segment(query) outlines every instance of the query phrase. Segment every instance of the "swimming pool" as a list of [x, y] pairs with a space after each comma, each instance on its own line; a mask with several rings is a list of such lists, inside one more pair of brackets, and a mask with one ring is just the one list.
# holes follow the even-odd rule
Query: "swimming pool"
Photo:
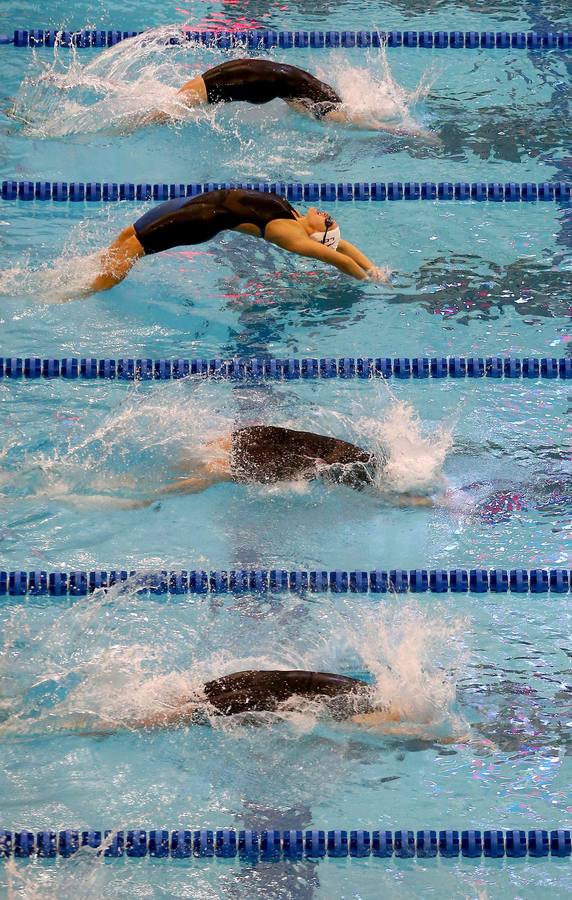
[[[199, 598], [143, 597], [129, 585], [87, 598], [2, 598], [2, 827], [21, 828], [524, 828], [570, 828], [570, 595], [246, 595]], [[572, 483], [569, 454], [569, 389], [566, 381], [328, 381], [249, 384], [2, 381], [0, 570], [339, 568], [569, 567]], [[2, 202], [1, 303], [2, 356], [274, 356], [567, 355], [570, 335], [570, 208], [558, 203], [338, 203], [335, 217], [371, 258], [396, 270], [391, 287], [357, 283], [236, 235], [146, 260], [114, 291], [77, 303], [54, 304], [64, 280], [84, 278], [85, 258], [151, 206], [142, 202], [109, 204]], [[392, 76], [412, 92], [433, 66], [430, 94], [414, 106], [414, 114], [442, 136], [442, 147], [306, 121], [276, 103], [261, 108], [229, 107], [173, 127], [127, 132], [117, 104], [144, 99], [158, 77], [169, 85], [222, 59], [213, 49], [125, 45], [106, 51], [80, 50], [73, 71], [57, 81], [69, 52], [38, 82], [42, 61], [53, 65], [53, 51], [2, 48], [5, 96], [14, 97], [25, 123], [0, 119], [1, 178], [78, 181], [561, 181], [569, 179], [566, 116], [570, 99], [570, 53], [387, 50]], [[548, 884], [554, 896], [566, 896], [570, 860], [372, 859], [242, 863], [236, 860], [98, 860], [79, 856], [54, 863], [32, 859], [0, 873], [18, 896], [368, 897], [447, 896], [535, 897]], [[300, 712], [261, 727], [234, 725], [117, 734], [100, 738], [57, 731], [67, 716], [108, 715], [120, 721], [225, 672], [273, 666], [378, 675], [409, 710], [433, 716], [448, 735], [472, 728], [472, 739], [449, 743], [377, 736]], [[374, 496], [313, 484], [274, 488], [225, 484], [194, 496], [166, 498], [146, 511], [115, 508], [114, 499], [145, 496], [183, 455], [232, 424], [263, 421], [385, 446], [395, 485], [423, 491], [445, 478], [450, 502], [431, 508], [398, 509]], [[382, 5], [366, 12], [350, 2], [316, 12], [299, 5], [270, 5], [245, 5], [74, 4], [73, 26], [139, 28], [186, 20], [206, 26], [218, 20], [295, 28], [563, 29], [569, 25], [565, 5], [495, 4], [496, 14], [458, 5]], [[370, 74], [359, 86], [373, 107], [383, 99], [382, 52], [292, 50], [286, 60], [329, 76], [348, 91], [361, 68]], [[71, 25], [68, 5], [51, 1], [42, 21], [29, 5], [14, 6], [0, 29]], [[119, 98], [102, 84], [112, 64], [128, 78]], [[26, 75], [35, 82], [16, 94]]]

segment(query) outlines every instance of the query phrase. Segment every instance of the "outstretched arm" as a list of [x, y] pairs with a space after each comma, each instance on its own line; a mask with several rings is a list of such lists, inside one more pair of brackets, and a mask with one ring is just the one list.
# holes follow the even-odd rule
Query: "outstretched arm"
[[356, 246], [345, 240], [340, 240], [337, 251], [343, 253], [352, 259], [365, 270], [368, 279], [377, 283], [390, 283], [391, 269], [386, 266], [377, 266], [368, 259]]
[[227, 480], [212, 474], [202, 474], [184, 478], [180, 478], [160, 489], [158, 494], [191, 494], [200, 492], [217, 483], [223, 480]]
[[182, 725], [190, 723], [194, 714], [197, 709], [197, 703], [189, 703], [175, 708], [168, 708], [152, 714], [137, 721], [136, 725], [131, 727], [145, 728], [168, 727], [174, 725]]
[[370, 269], [374, 266], [374, 263], [354, 245], [348, 241], [341, 239], [338, 245], [337, 252], [342, 253], [354, 260], [359, 266], [367, 272]]
[[400, 136], [413, 136], [428, 143], [438, 145], [442, 143], [440, 137], [435, 133], [425, 128], [412, 120], [406, 120], [400, 123], [393, 123], [381, 121], [369, 115], [356, 113], [342, 108], [330, 111], [324, 118], [336, 122], [367, 130], [380, 131]]
[[331, 248], [313, 240], [308, 236], [300, 232], [298, 228], [277, 230], [272, 230], [272, 237], [267, 237], [271, 242], [284, 249], [302, 256], [319, 260], [335, 267], [345, 274], [358, 280], [364, 280], [368, 277], [366, 270], [348, 254]]

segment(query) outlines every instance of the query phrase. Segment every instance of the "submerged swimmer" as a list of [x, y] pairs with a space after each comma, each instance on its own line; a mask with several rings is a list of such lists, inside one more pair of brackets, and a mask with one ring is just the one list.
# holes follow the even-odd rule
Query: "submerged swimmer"
[[200, 244], [211, 239], [224, 230], [232, 230], [264, 239], [287, 251], [322, 261], [359, 280], [389, 281], [389, 270], [374, 265], [357, 247], [342, 238], [338, 224], [329, 214], [312, 207], [303, 215], [293, 208], [288, 201], [272, 193], [239, 189], [220, 189], [190, 198], [172, 199], [155, 206], [122, 232], [103, 255], [100, 273], [91, 284], [86, 294], [109, 289], [124, 279], [139, 258], [179, 246]]
[[[374, 130], [381, 130], [396, 134], [409, 134], [435, 141], [435, 136], [410, 120], [399, 125], [379, 121], [354, 112], [344, 107], [343, 101], [332, 87], [304, 70], [292, 65], [261, 59], [234, 59], [221, 64], [186, 82], [178, 91], [178, 95], [186, 105], [191, 107], [202, 104], [213, 104], [239, 101], [260, 105], [279, 98], [299, 112], [308, 114], [319, 120], [350, 124]], [[167, 121], [172, 117], [169, 113], [158, 111], [144, 116], [141, 124]], [[394, 115], [393, 107], [388, 114]]]
[[[449, 743], [465, 739], [467, 735], [438, 735], [430, 718], [418, 723], [408, 721], [405, 712], [393, 703], [382, 704], [376, 696], [373, 686], [364, 680], [332, 673], [300, 670], [247, 670], [230, 674], [205, 683], [193, 697], [184, 697], [177, 703], [152, 714], [125, 721], [122, 726], [130, 729], [185, 726], [195, 724], [206, 725], [214, 718], [247, 714], [287, 712], [309, 701], [320, 705], [323, 711], [336, 721], [345, 721], [389, 734], [394, 733], [404, 736]], [[90, 735], [112, 734], [121, 727], [116, 721], [79, 719], [73, 717], [62, 722], [63, 729]]]
[[377, 465], [374, 455], [344, 440], [309, 432], [274, 426], [256, 425], [241, 428], [205, 444], [206, 459], [193, 466], [193, 475], [182, 477], [162, 489], [161, 493], [193, 493], [201, 491], [216, 483], [224, 481], [270, 483], [284, 481], [324, 479], [333, 483], [344, 484], [359, 490], [373, 483]]
[[[205, 683], [202, 688], [202, 696], [150, 716], [139, 722], [139, 727], [155, 727], [200, 722], [205, 713], [215, 716], [232, 716], [246, 713], [277, 712], [281, 706], [294, 698], [317, 701], [330, 706], [328, 711], [335, 717], [341, 719], [351, 718], [355, 714], [363, 715], [373, 711], [373, 702], [371, 689], [366, 682], [355, 678], [330, 673], [296, 670], [248, 670], [227, 675]], [[329, 705], [328, 700], [337, 700], [336, 705]], [[394, 716], [387, 721], [395, 721]]]
[[[251, 425], [235, 429], [203, 444], [175, 466], [174, 470], [182, 474], [144, 499], [132, 499], [111, 494], [70, 493], [54, 494], [53, 490], [43, 491], [36, 496], [48, 495], [71, 505], [125, 509], [145, 508], [154, 504], [165, 494], [195, 494], [222, 482], [270, 484], [320, 480], [332, 485], [342, 485], [358, 491], [376, 488], [380, 497], [387, 503], [396, 506], [432, 506], [435, 499], [431, 496], [406, 491], [395, 492], [389, 483], [384, 486], [382, 476], [386, 461], [380, 452], [375, 453], [344, 440], [330, 436], [278, 426], [262, 425]], [[137, 489], [139, 482], [124, 478], [121, 483], [124, 488]]]
[[[192, 475], [183, 475], [160, 490], [158, 494], [187, 494], [200, 492], [219, 482], [257, 483], [266, 484], [282, 482], [323, 480], [331, 484], [344, 485], [358, 491], [374, 486], [384, 462], [374, 453], [341, 439], [305, 431], [300, 431], [278, 426], [254, 425], [241, 428], [207, 443], [204, 447], [205, 459], [192, 460]], [[397, 505], [430, 505], [432, 501], [429, 497], [400, 494], [390, 498]], [[142, 502], [134, 501], [133, 506], [149, 505], [156, 501], [156, 497]]]

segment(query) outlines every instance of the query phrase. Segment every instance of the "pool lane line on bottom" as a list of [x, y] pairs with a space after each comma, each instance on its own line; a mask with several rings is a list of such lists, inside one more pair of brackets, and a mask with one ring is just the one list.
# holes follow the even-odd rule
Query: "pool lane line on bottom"
[[156, 830], [134, 829], [126, 831], [100, 830], [16, 831], [0, 830], [0, 857], [26, 858], [33, 856], [48, 858], [72, 856], [84, 848], [91, 848], [98, 855], [114, 858], [122, 857], [227, 858], [238, 857], [254, 859], [281, 860], [332, 857], [423, 858], [434, 857], [503, 858], [545, 857], [562, 858], [571, 856], [571, 831], [562, 829], [506, 830], [407, 830], [325, 830], [316, 829], [264, 830], [204, 829], [197, 830]]
[[0, 598], [20, 598], [41, 596], [62, 597], [81, 597], [117, 586], [147, 595], [213, 595], [255, 593], [261, 594], [300, 593], [374, 594], [397, 593], [498, 593], [568, 595], [572, 587], [572, 570], [563, 568], [541, 569], [504, 568], [472, 569], [454, 569], [322, 570], [255, 569], [251, 570], [188, 570], [149, 572], [132, 570], [56, 571], [0, 571]]
[[145, 358], [28, 358], [0, 356], [0, 379], [29, 381], [54, 378], [91, 380], [154, 381], [178, 380], [191, 377], [222, 381], [292, 380], [369, 379], [427, 380], [432, 382], [447, 378], [461, 379], [524, 380], [572, 380], [572, 357], [468, 357], [458, 356], [398, 358], [361, 356], [309, 358]]

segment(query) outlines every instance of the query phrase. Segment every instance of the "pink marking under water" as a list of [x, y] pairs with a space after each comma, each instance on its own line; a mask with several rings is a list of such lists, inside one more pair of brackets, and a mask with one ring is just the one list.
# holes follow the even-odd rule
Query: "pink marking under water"
[[180, 257], [182, 256], [191, 259], [198, 256], [207, 255], [212, 256], [213, 254], [207, 251], [191, 250], [179, 250], [181, 251], [172, 252], [168, 251], [163, 255], [167, 256]]
[[[213, 14], [194, 24], [190, 24], [186, 23], [182, 26], [184, 31], [202, 30], [211, 30], [215, 32], [221, 31], [230, 32], [254, 30], [259, 29], [263, 27], [262, 23], [252, 20], [246, 20], [243, 16], [241, 19], [232, 21], [224, 18], [220, 22], [214, 20], [221, 14]], [[227, 2], [232, 2], [232, 0], [227, 0]]]

